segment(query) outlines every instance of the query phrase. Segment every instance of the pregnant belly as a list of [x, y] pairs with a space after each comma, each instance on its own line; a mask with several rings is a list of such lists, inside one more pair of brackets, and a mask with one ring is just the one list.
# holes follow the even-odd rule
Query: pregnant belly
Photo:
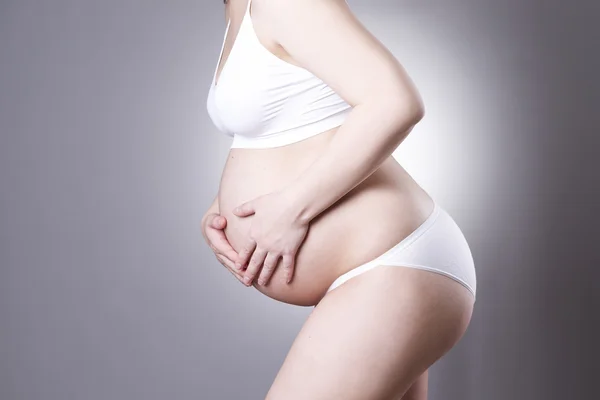
[[[427, 217], [430, 207], [428, 196], [391, 156], [382, 164], [380, 168], [337, 202], [311, 221], [307, 235], [296, 255], [293, 281], [285, 284], [281, 258], [268, 284], [263, 286], [254, 281], [254, 288], [273, 299], [292, 304], [306, 306], [316, 305], [332, 282], [341, 274], [380, 255], [405, 237]], [[239, 252], [246, 241], [252, 217], [240, 218], [231, 213], [236, 206], [261, 195], [277, 190], [287, 185], [307, 168], [322, 152], [329, 137], [323, 134], [289, 146], [269, 149], [231, 149], [221, 179], [219, 193], [219, 212], [228, 220], [225, 233], [233, 248]]]

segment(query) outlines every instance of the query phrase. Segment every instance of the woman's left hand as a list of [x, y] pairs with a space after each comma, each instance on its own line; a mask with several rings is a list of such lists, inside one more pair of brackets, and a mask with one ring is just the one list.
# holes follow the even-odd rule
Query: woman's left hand
[[287, 284], [291, 281], [293, 275], [296, 253], [308, 233], [309, 224], [299, 221], [290, 208], [290, 200], [282, 190], [263, 195], [242, 204], [233, 210], [233, 214], [239, 217], [245, 217], [253, 215], [248, 238], [239, 253], [237, 268], [241, 271], [244, 265], [250, 260], [244, 275], [244, 283], [249, 286], [262, 266], [258, 280], [259, 284], [266, 285], [271, 277], [277, 265], [279, 258], [283, 257], [283, 264]]

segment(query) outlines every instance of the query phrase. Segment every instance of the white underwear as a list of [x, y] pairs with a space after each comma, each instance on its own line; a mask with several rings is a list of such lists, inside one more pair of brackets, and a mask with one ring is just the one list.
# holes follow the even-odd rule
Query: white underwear
[[451, 216], [440, 206], [434, 201], [434, 209], [427, 219], [405, 238], [380, 256], [341, 275], [331, 284], [327, 291], [328, 292], [334, 289], [350, 279], [381, 265], [408, 267], [431, 271], [448, 277], [458, 282], [467, 288], [475, 298], [476, 294], [476, 273], [472, 256], [469, 246], [461, 230]]

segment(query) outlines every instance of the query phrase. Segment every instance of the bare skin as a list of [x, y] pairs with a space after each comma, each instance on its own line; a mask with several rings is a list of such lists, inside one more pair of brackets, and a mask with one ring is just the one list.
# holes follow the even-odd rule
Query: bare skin
[[[432, 272], [400, 267], [381, 266], [354, 278], [328, 293], [327, 288], [338, 276], [376, 257], [403, 239], [427, 218], [433, 209], [433, 200], [390, 154], [383, 157], [371, 174], [330, 205], [326, 205], [329, 193], [308, 191], [327, 207], [310, 220], [309, 231], [294, 255], [293, 278], [289, 284], [285, 282], [284, 259], [279, 259], [266, 285], [257, 284], [262, 272], [254, 266], [252, 285], [267, 296], [290, 304], [316, 306], [295, 341], [267, 395], [266, 400], [323, 399], [340, 398], [362, 400], [427, 400], [427, 368], [459, 341], [468, 326], [473, 306], [472, 296], [464, 287], [451, 279]], [[232, 210], [244, 202], [281, 190], [317, 164], [328, 151], [340, 127], [278, 149], [231, 149], [221, 180], [219, 193], [202, 221], [204, 235], [220, 262], [241, 282], [249, 267], [238, 271], [233, 263], [243, 257], [248, 263], [250, 254], [243, 255], [254, 216], [238, 217]], [[296, 65], [310, 65], [327, 77], [341, 67], [329, 59], [330, 70], [326, 70], [300, 55], [301, 62], [293, 58], [270, 33], [268, 0], [253, 0], [251, 15], [257, 36], [266, 49], [284, 61]], [[217, 81], [235, 39], [248, 0], [228, 1], [226, 16], [231, 16], [231, 27], [217, 71]], [[350, 101], [374, 97], [371, 92], [360, 92], [371, 86], [366, 78], [364, 87], [351, 88], [350, 80], [360, 80], [349, 72], [347, 78], [331, 79], [332, 85], [347, 88], [343, 95]], [[347, 160], [360, 159], [360, 145], [347, 152]], [[376, 54], [382, 64], [391, 63], [386, 52]], [[378, 66], [374, 74], [397, 70]], [[293, 198], [304, 198], [299, 193], [294, 192]], [[389, 142], [394, 149], [398, 143]], [[337, 190], [332, 184], [329, 192]]]
[[[285, 282], [285, 268], [276, 267], [270, 281], [264, 286], [253, 280], [255, 288], [271, 298], [295, 305], [312, 306], [317, 304], [333, 281], [342, 274], [378, 256], [411, 233], [433, 210], [433, 200], [420, 188], [393, 157], [389, 157], [378, 170], [333, 206], [311, 221], [308, 233], [296, 255], [293, 279], [289, 284]], [[233, 248], [240, 253], [247, 237], [252, 217], [243, 219], [236, 217], [230, 210], [243, 201], [277, 189], [294, 177], [317, 157], [329, 134], [322, 134], [285, 148], [254, 150], [232, 149], [224, 169], [220, 186], [219, 199], [220, 214], [228, 221], [225, 233]]]
[[[426, 369], [445, 354], [460, 340], [471, 318], [472, 298], [458, 283], [451, 284], [443, 275], [430, 276], [414, 269], [380, 266], [350, 280], [327, 294], [311, 313], [294, 342], [267, 395], [265, 400], [336, 399], [361, 400], [425, 400], [427, 392], [419, 383], [418, 378], [426, 379]], [[414, 389], [410, 386], [416, 381]]]
[[[243, 276], [234, 268], [234, 263], [237, 258], [237, 254], [228, 242], [223, 231], [226, 225], [226, 221], [224, 217], [220, 216], [216, 201], [215, 201], [203, 219], [202, 224], [202, 229], [205, 239], [215, 254], [220, 263], [240, 282], [242, 282]], [[394, 400], [427, 400], [428, 388], [428, 371], [426, 368], [413, 382], [403, 396], [399, 395], [399, 390], [395, 395]], [[294, 348], [301, 348], [295, 352], [302, 354], [302, 341], [308, 340], [304, 337], [311, 335], [307, 330], [309, 326], [307, 322], [297, 337], [294, 343]], [[341, 294], [342, 285], [325, 297], [330, 299], [333, 293]], [[467, 308], [468, 316], [465, 316], [463, 322], [466, 325], [469, 319], [472, 306]], [[288, 355], [284, 363], [294, 364], [293, 355]], [[285, 372], [282, 368], [278, 375], [277, 379], [281, 380], [285, 379]], [[271, 389], [269, 396], [276, 396], [275, 391], [279, 389], [274, 385]], [[319, 310], [323, 309], [324, 302], [319, 303]], [[315, 325], [313, 314], [311, 314], [312, 324]], [[415, 271], [418, 273], [424, 271]]]

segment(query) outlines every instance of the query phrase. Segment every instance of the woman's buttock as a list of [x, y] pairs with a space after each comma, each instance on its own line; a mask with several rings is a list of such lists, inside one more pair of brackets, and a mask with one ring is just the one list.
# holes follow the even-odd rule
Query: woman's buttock
[[[280, 259], [272, 278], [265, 287], [254, 282], [254, 287], [265, 295], [286, 303], [309, 306], [315, 305], [323, 296], [331, 283], [343, 273], [378, 256], [403, 239], [427, 218], [432, 208], [432, 200], [393, 158], [389, 157], [379, 169], [316, 218], [311, 221], [308, 233], [296, 256], [294, 276], [290, 284], [285, 283]], [[285, 187], [305, 170], [325, 151], [336, 129], [287, 146], [265, 149], [231, 149], [220, 183], [219, 198], [220, 213], [227, 218], [226, 236], [235, 250], [240, 251], [246, 240], [252, 216], [240, 218], [230, 212], [238, 205], [259, 196]]]

